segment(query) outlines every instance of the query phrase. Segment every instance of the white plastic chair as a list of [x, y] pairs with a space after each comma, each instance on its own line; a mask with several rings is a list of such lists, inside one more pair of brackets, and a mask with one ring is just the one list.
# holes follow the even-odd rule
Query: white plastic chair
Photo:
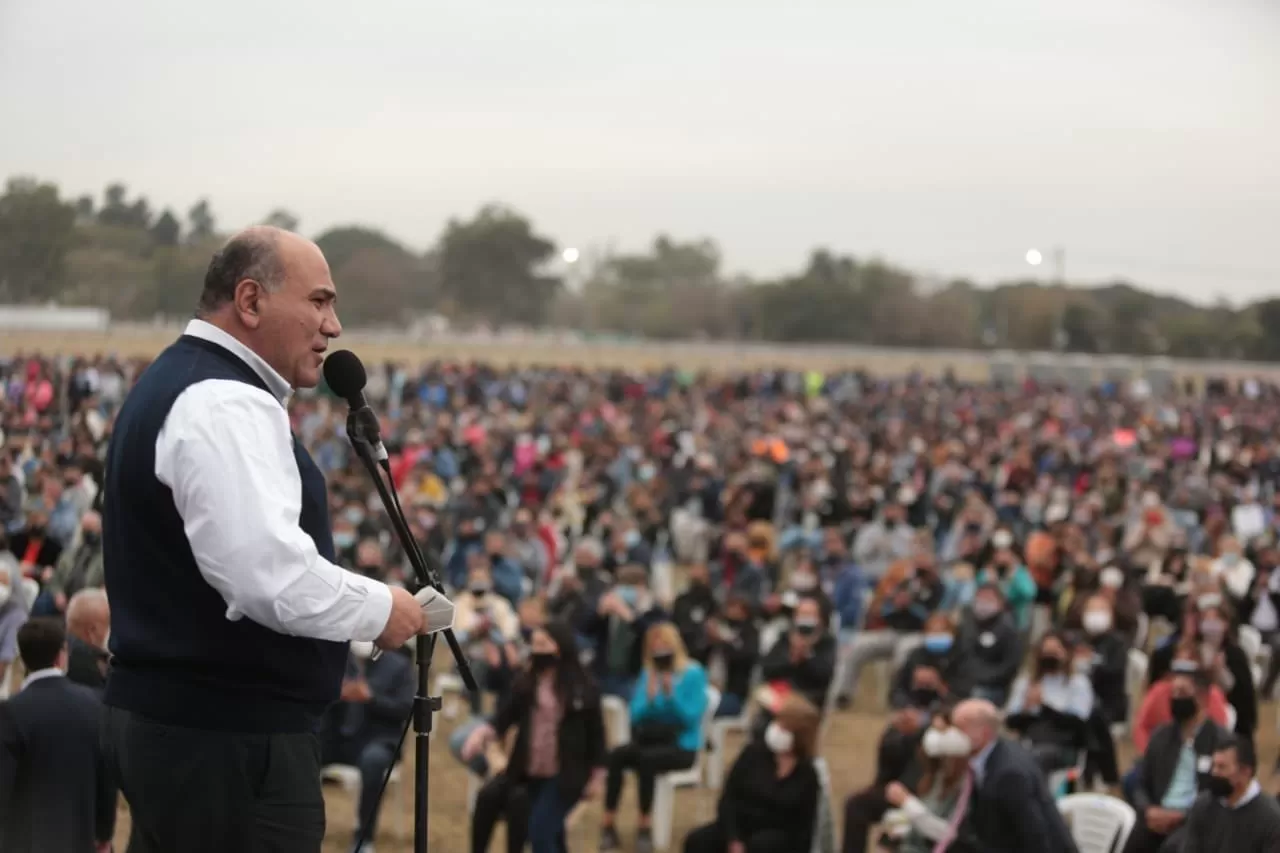
[[1237, 639], [1241, 649], [1246, 655], [1250, 663], [1250, 667], [1255, 686], [1260, 686], [1269, 665], [1271, 649], [1263, 644], [1263, 639], [1259, 630], [1250, 625], [1241, 625], [1238, 629]]
[[1134, 648], [1141, 650], [1146, 650], [1150, 631], [1150, 616], [1143, 612], [1138, 614], [1135, 636]]
[[814, 758], [813, 764], [820, 784], [820, 797], [815, 816], [815, 824], [811, 853], [832, 853], [836, 848], [836, 838], [834, 812], [831, 802], [831, 786], [829, 769], [823, 757]]
[[706, 691], [707, 703], [699, 733], [698, 748], [693, 765], [687, 769], [659, 775], [656, 779], [652, 818], [652, 837], [656, 850], [668, 850], [672, 840], [675, 788], [698, 786], [701, 782], [708, 734], [715, 711], [719, 704], [721, 694], [717, 688], [708, 686]]
[[456, 698], [452, 700], [446, 700], [446, 694], [454, 694], [458, 697], [462, 697], [466, 694], [465, 686], [460, 676], [455, 672], [443, 672], [436, 675], [433, 692], [435, 696], [442, 697], [442, 713], [446, 719], [453, 719], [457, 714]]
[[630, 742], [630, 726], [629, 707], [627, 702], [616, 696], [607, 695], [602, 697], [601, 704], [603, 714], [609, 739], [609, 748], [611, 749]]
[[[351, 765], [339, 764], [330, 764], [321, 768], [321, 780], [338, 783], [350, 796], [358, 808], [362, 787], [362, 778], [359, 768]], [[399, 785], [401, 775], [399, 763], [392, 768], [387, 787], [388, 793], [394, 785], [400, 791], [405, 787]], [[406, 810], [393, 803], [390, 810], [394, 816], [393, 820], [397, 833], [402, 829], [402, 816]], [[373, 843], [375, 839], [369, 838], [366, 843]], [[359, 824], [358, 810], [355, 824]], [[383, 804], [389, 803], [389, 799], [384, 799]]]
[[760, 681], [760, 671], [758, 665], [754, 670], [741, 712], [734, 717], [714, 718], [711, 723], [710, 746], [707, 758], [707, 786], [712, 790], [718, 790], [722, 787], [725, 773], [727, 736], [731, 733], [744, 733], [748, 730], [754, 708], [751, 700]]
[[1225, 729], [1229, 732], [1234, 731], [1238, 718], [1238, 714], [1233, 705], [1228, 704], [1226, 708], [1226, 716]]
[[1073, 794], [1058, 800], [1057, 806], [1069, 824], [1072, 836], [1080, 853], [1111, 853], [1123, 850], [1137, 817], [1133, 808], [1118, 798], [1095, 794]]
[[821, 712], [822, 716], [817, 741], [817, 749], [820, 753], [833, 717], [837, 709], [839, 694], [844, 681], [848, 662], [844, 657], [837, 654], [837, 661], [833, 674], [833, 678], [826, 694]]

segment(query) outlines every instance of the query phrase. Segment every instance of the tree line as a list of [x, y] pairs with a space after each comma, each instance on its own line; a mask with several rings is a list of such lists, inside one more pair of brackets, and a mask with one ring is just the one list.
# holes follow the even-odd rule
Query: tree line
[[[348, 326], [400, 327], [427, 314], [443, 315], [459, 328], [511, 326], [571, 328], [590, 333], [658, 339], [716, 339], [977, 349], [1050, 350], [1205, 358], [1280, 360], [1280, 341], [1264, 331], [1280, 322], [1280, 299], [1266, 299], [1237, 309], [1223, 302], [1207, 307], [1150, 292], [1123, 281], [1085, 288], [1026, 280], [981, 287], [969, 280], [927, 281], [890, 262], [816, 249], [795, 273], [778, 279], [756, 280], [726, 274], [719, 249], [712, 240], [657, 237], [646, 251], [583, 257], [574, 266], [563, 263], [556, 241], [538, 231], [528, 217], [508, 207], [492, 203], [466, 219], [452, 219], [427, 252], [415, 252], [380, 231], [358, 225], [333, 228], [315, 236], [342, 290], [359, 296], [342, 300], [342, 317]], [[116, 182], [99, 197], [64, 198], [55, 184], [20, 176], [9, 180], [0, 201], [0, 303], [58, 303], [103, 306], [119, 319], [190, 316], [209, 257], [223, 238], [210, 201], [200, 198], [186, 210], [154, 209], [149, 200]], [[299, 218], [284, 208], [268, 212], [263, 222], [298, 232]]]

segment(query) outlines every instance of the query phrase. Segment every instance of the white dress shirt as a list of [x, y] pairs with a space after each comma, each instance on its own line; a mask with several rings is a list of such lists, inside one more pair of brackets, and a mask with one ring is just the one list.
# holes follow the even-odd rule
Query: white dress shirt
[[24, 690], [34, 682], [53, 677], [63, 677], [65, 674], [61, 668], [54, 667], [47, 668], [36, 670], [28, 674], [21, 685], [20, 690]]
[[251, 366], [272, 392], [235, 380], [206, 380], [188, 387], [176, 399], [156, 440], [155, 476], [170, 489], [202, 577], [226, 600], [229, 621], [246, 617], [278, 633], [334, 641], [374, 641], [383, 631], [391, 610], [392, 597], [387, 585], [343, 569], [320, 556], [311, 537], [300, 527], [302, 485], [293, 450], [293, 437], [285, 404], [291, 391], [289, 384], [260, 357], [228, 333], [202, 320], [191, 320], [184, 333], [222, 346]]

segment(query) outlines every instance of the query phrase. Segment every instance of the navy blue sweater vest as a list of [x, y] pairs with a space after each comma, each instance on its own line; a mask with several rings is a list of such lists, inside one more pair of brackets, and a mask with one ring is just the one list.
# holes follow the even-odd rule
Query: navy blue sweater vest
[[[185, 389], [204, 380], [235, 380], [268, 389], [250, 365], [217, 344], [185, 335], [164, 351], [144, 372], [122, 406], [110, 442], [104, 486], [104, 561], [112, 614], [110, 649], [113, 656], [104, 702], [160, 722], [200, 729], [264, 733], [314, 731], [326, 706], [338, 698], [347, 652], [347, 644], [281, 635], [246, 618], [227, 621], [225, 600], [201, 576], [169, 488], [155, 477], [155, 442], [174, 402]], [[334, 560], [325, 482], [321, 472], [295, 436], [294, 454], [302, 482], [301, 526], [325, 558]]]

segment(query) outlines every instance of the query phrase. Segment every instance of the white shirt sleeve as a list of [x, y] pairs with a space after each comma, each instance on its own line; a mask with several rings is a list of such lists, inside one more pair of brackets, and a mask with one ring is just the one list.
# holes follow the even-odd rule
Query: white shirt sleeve
[[201, 575], [226, 600], [229, 621], [246, 617], [278, 633], [335, 641], [372, 641], [382, 633], [391, 610], [392, 597], [387, 585], [343, 569], [320, 556], [311, 537], [300, 527], [302, 484], [293, 453], [292, 436], [286, 411], [269, 393], [236, 380], [205, 380], [186, 389], [173, 404], [156, 442], [155, 476], [171, 490]]

